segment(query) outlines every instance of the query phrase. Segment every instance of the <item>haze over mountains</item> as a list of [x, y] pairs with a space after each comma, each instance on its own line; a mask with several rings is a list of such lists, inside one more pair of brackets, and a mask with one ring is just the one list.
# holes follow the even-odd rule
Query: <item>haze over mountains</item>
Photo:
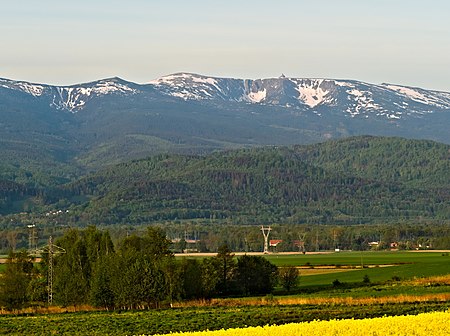
[[115, 78], [69, 86], [56, 86], [4, 79], [0, 79], [0, 153], [4, 159], [3, 164], [16, 164], [19, 157], [22, 165], [50, 162], [85, 168], [94, 168], [162, 152], [189, 153], [204, 153], [219, 149], [255, 146], [311, 143], [334, 138], [365, 134], [435, 140], [439, 142], [450, 143], [450, 93], [389, 84], [371, 84], [353, 80], [311, 79], [281, 77], [257, 80], [222, 78], [185, 73], [179, 73], [162, 77], [144, 84], [138, 84]]

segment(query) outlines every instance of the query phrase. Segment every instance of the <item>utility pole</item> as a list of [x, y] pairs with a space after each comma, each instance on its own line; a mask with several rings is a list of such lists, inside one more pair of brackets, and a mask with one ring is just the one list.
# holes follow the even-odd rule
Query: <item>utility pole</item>
[[264, 226], [261, 226], [261, 230], [263, 234], [264, 238], [264, 254], [268, 254], [269, 252], [269, 243], [268, 239], [271, 229], [270, 225], [268, 228], [264, 228]]
[[28, 240], [28, 253], [31, 255], [35, 255], [37, 252], [37, 235], [36, 226], [35, 224], [31, 224], [27, 226], [28, 228], [29, 233]]
[[52, 236], [49, 237], [48, 248], [49, 253], [48, 260], [48, 303], [52, 305], [53, 299], [53, 253], [54, 253]]

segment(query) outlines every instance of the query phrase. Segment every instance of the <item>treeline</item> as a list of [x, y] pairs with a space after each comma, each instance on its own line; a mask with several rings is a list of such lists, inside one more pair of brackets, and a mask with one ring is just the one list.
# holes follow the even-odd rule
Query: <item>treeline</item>
[[[53, 302], [62, 306], [87, 304], [110, 309], [141, 309], [158, 307], [162, 304], [169, 304], [175, 301], [187, 299], [207, 299], [218, 296], [241, 295], [253, 295], [270, 293], [278, 280], [278, 268], [262, 257], [244, 255], [236, 259], [226, 245], [220, 247], [217, 256], [200, 260], [196, 259], [175, 259], [169, 248], [170, 243], [162, 229], [149, 227], [143, 236], [132, 235], [125, 238], [115, 247], [107, 231], [101, 231], [94, 227], [90, 227], [82, 231], [72, 228], [61, 238], [56, 241], [53, 258]], [[49, 247], [38, 266], [34, 265], [33, 260], [26, 252], [11, 253], [0, 281], [0, 304], [8, 309], [16, 309], [33, 304], [42, 304], [46, 302], [49, 294]], [[297, 273], [287, 276], [283, 274], [283, 283], [289, 288], [295, 281]]]
[[[369, 243], [378, 242], [376, 248], [382, 250], [392, 248], [391, 243], [398, 249], [404, 250], [419, 249], [450, 249], [450, 224], [443, 221], [434, 221], [422, 220], [415, 223], [411, 223], [399, 221], [391, 224], [352, 225], [286, 224], [288, 223], [271, 224], [270, 239], [283, 240], [275, 247], [269, 247], [273, 252], [306, 251], [328, 251], [338, 248], [344, 250], [364, 250], [375, 249]], [[178, 221], [165, 221], [154, 225], [163, 229], [172, 243], [171, 250], [180, 253], [186, 250], [205, 252], [217, 252], [222, 242], [226, 242], [230, 250], [238, 252], [263, 252], [263, 237], [261, 231], [261, 225], [232, 225], [228, 223], [212, 223], [208, 220], [202, 221]], [[29, 247], [31, 231], [26, 225], [38, 223], [36, 221], [22, 222], [22, 227], [0, 230], [0, 254], [7, 254], [9, 250], [19, 250]], [[143, 225], [113, 225], [98, 227], [102, 229], [107, 229], [115, 246], [119, 246], [128, 234], [143, 236], [147, 230], [148, 224]], [[37, 224], [35, 228], [37, 239], [36, 243], [40, 246], [44, 245], [50, 236], [57, 238], [62, 237], [68, 229], [68, 225], [50, 224]], [[48, 220], [56, 220], [64, 224], [65, 213], [47, 216]]]
[[[389, 225], [354, 225], [350, 226], [338, 225], [298, 225], [280, 224], [270, 225], [272, 230], [268, 239], [281, 241], [277, 245], [268, 247], [271, 252], [331, 251], [335, 249], [359, 251], [370, 250], [388, 250], [392, 248], [401, 250], [432, 249], [436, 250], [445, 249], [450, 249], [450, 225], [427, 221], [419, 223], [409, 224], [400, 222]], [[233, 225], [203, 225], [196, 223], [167, 223], [161, 224], [172, 239], [181, 238], [180, 242], [173, 245], [174, 250], [181, 252], [185, 249], [190, 249], [202, 252], [212, 252], [217, 251], [221, 241], [226, 241], [231, 250], [241, 252], [263, 252], [263, 237], [260, 225], [245, 226]], [[183, 237], [190, 239], [198, 239], [197, 242], [186, 243]], [[121, 232], [111, 228], [113, 238]], [[142, 227], [135, 227], [136, 232], [141, 231]], [[369, 245], [373, 242], [377, 242], [377, 245]]]

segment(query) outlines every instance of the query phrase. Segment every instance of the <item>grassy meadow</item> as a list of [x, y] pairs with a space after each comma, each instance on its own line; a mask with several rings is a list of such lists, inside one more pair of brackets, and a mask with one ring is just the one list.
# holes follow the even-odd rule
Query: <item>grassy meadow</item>
[[[278, 266], [307, 266], [307, 269], [300, 269], [301, 280], [300, 281], [300, 287], [306, 287], [329, 284], [336, 280], [342, 283], [348, 283], [361, 282], [364, 277], [368, 276], [371, 282], [384, 282], [395, 279], [401, 280], [450, 274], [450, 257], [447, 253], [437, 252], [406, 252], [402, 251], [380, 252], [343, 252], [327, 254], [285, 255], [271, 255], [266, 258]], [[319, 272], [314, 275], [314, 270], [320, 270], [322, 266], [333, 267], [325, 270], [329, 271], [324, 274]], [[303, 271], [305, 276], [302, 276]]]

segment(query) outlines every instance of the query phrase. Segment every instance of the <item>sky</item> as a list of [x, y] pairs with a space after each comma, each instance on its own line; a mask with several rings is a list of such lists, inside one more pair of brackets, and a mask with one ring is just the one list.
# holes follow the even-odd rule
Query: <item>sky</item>
[[254, 79], [280, 76], [318, 78], [353, 79], [373, 83], [392, 83], [445, 91], [450, 91], [450, 0], [417, 1], [413, 0], [307, 0], [238, 0], [217, 1], [213, 0], [79, 0], [75, 1], [47, 0], [5, 0], [0, 5], [0, 77], [56, 85], [69, 85], [117, 76], [138, 83], [145, 83], [164, 75], [179, 72], [191, 72], [210, 76]]

